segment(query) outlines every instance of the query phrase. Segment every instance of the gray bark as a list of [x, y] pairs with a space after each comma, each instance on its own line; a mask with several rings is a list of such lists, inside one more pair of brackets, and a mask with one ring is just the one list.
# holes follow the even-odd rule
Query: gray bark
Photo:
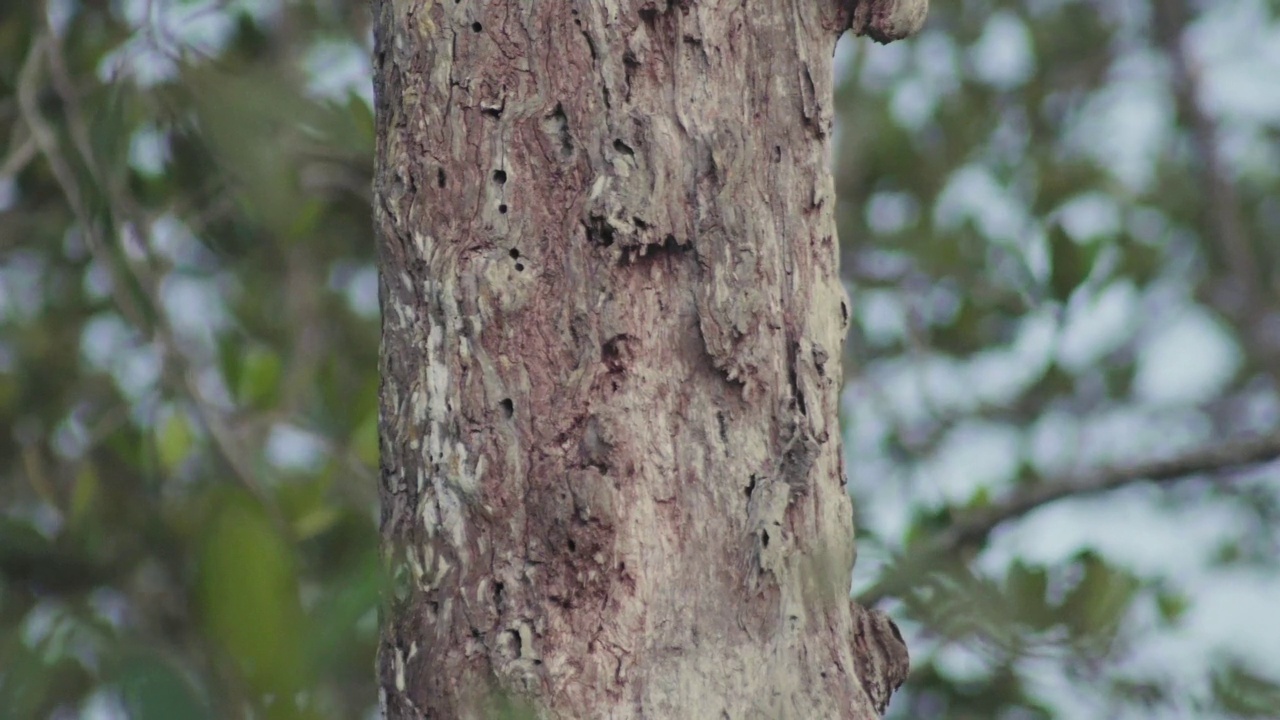
[[850, 311], [837, 275], [833, 187], [827, 164], [832, 116], [832, 51], [839, 31], [856, 21], [887, 36], [901, 31], [902, 15], [830, 0], [581, 0], [376, 0], [378, 156], [375, 187], [383, 314], [382, 483], [384, 550], [397, 579], [385, 615], [378, 669], [386, 718], [489, 717], [496, 695], [524, 696], [547, 718], [872, 718], [905, 672], [905, 647], [858, 634], [885, 622], [859, 621], [847, 598], [854, 553], [851, 508], [844, 486], [837, 412], [841, 346]]

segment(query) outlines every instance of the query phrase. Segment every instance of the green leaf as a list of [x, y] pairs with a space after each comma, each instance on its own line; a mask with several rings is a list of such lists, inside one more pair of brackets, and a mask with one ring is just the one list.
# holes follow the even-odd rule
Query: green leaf
[[237, 397], [242, 404], [251, 407], [268, 407], [279, 394], [279, 387], [284, 364], [278, 355], [265, 347], [257, 346], [247, 350], [242, 360], [237, 391]]
[[209, 637], [235, 659], [246, 679], [261, 692], [291, 693], [301, 686], [307, 660], [300, 651], [304, 625], [292, 548], [279, 536], [265, 511], [253, 500], [243, 495], [230, 494], [218, 505], [206, 530], [200, 555], [198, 592]]
[[177, 718], [199, 720], [212, 717], [211, 710], [180, 671], [164, 658], [154, 654], [140, 654], [126, 659], [117, 670], [115, 679], [132, 720], [168, 720]]
[[73, 526], [80, 525], [87, 518], [100, 496], [100, 491], [98, 475], [93, 465], [85, 463], [76, 475], [70, 502], [70, 522]]
[[180, 411], [169, 414], [161, 423], [157, 430], [157, 451], [162, 467], [167, 471], [173, 471], [185, 460], [193, 448], [194, 440], [194, 433], [186, 414]]
[[352, 448], [360, 460], [371, 467], [378, 468], [380, 460], [380, 453], [378, 423], [378, 415], [376, 411], [366, 416], [354, 432], [351, 441]]
[[1161, 617], [1164, 622], [1171, 625], [1177, 622], [1185, 613], [1189, 607], [1190, 601], [1182, 594], [1166, 590], [1156, 593], [1156, 599], [1157, 607]]
[[1017, 608], [1021, 619], [1034, 628], [1044, 630], [1057, 623], [1056, 615], [1047, 603], [1048, 575], [1044, 567], [1033, 567], [1016, 560], [1009, 569], [1006, 579], [1006, 584], [1013, 606]]
[[1048, 240], [1050, 247], [1051, 272], [1049, 282], [1049, 288], [1053, 298], [1061, 302], [1066, 302], [1077, 287], [1083, 284], [1091, 272], [1095, 258], [1096, 248], [1082, 246], [1070, 238], [1060, 224], [1054, 223], [1048, 228]]
[[1090, 645], [1104, 646], [1110, 642], [1137, 594], [1140, 584], [1138, 580], [1128, 573], [1111, 567], [1095, 553], [1087, 552], [1082, 554], [1078, 562], [1082, 565], [1084, 573], [1080, 581], [1068, 594], [1063, 603], [1063, 608], [1069, 625], [1077, 632], [1079, 639]]
[[1280, 686], [1275, 679], [1266, 678], [1248, 669], [1237, 663], [1233, 663], [1224, 670], [1218, 672], [1213, 679], [1213, 690], [1215, 697], [1224, 710], [1242, 717], [1267, 718], [1275, 718], [1276, 708], [1280, 708]]

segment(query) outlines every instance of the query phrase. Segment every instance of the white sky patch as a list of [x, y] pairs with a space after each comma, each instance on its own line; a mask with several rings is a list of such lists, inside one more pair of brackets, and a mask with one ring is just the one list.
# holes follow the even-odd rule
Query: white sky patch
[[159, 255], [169, 260], [177, 266], [189, 266], [204, 263], [214, 264], [211, 254], [195, 236], [184, 222], [172, 214], [166, 213], [154, 219], [150, 229], [150, 243], [153, 250]]
[[[902, 41], [874, 47], [872, 52], [863, 52], [861, 56], [861, 81], [863, 86], [869, 89], [883, 91], [890, 89], [903, 79], [903, 74], [907, 71], [911, 61], [911, 46], [921, 41], [922, 36], [912, 40]], [[858, 38], [857, 42], [866, 42]]]
[[136, 400], [153, 389], [159, 381], [162, 370], [162, 359], [160, 351], [154, 345], [144, 345], [136, 348], [120, 357], [112, 369], [112, 376], [123, 393], [131, 399]]
[[881, 234], [893, 234], [913, 226], [917, 223], [920, 213], [920, 203], [912, 194], [903, 192], [880, 191], [871, 195], [866, 204], [865, 214], [867, 223], [872, 231]]
[[1280, 676], [1280, 655], [1276, 650], [1280, 645], [1280, 623], [1274, 622], [1276, 598], [1280, 596], [1280, 579], [1273, 574], [1263, 575], [1243, 570], [1225, 571], [1213, 572], [1194, 587], [1196, 602], [1190, 609], [1187, 620], [1188, 634], [1195, 638], [1197, 647], [1216, 646], [1219, 652], [1243, 662], [1247, 667], [1273, 677]]
[[1154, 207], [1144, 206], [1129, 206], [1126, 219], [1125, 228], [1133, 238], [1147, 245], [1154, 245], [1163, 241], [1166, 237], [1170, 229], [1170, 223], [1163, 210]]
[[1244, 121], [1227, 121], [1218, 124], [1217, 145], [1220, 156], [1244, 183], [1268, 184], [1275, 181], [1280, 172], [1280, 149], [1270, 136], [1274, 131], [1272, 126]]
[[1109, 84], [1096, 92], [1078, 111], [1066, 136], [1066, 143], [1069, 148], [1092, 159], [1100, 165], [1108, 168], [1132, 190], [1144, 190], [1152, 181], [1156, 158], [1165, 150], [1172, 135], [1173, 111], [1172, 101], [1168, 94], [1162, 56], [1147, 52], [1134, 51], [1116, 61]]
[[137, 345], [137, 332], [115, 313], [103, 312], [88, 321], [81, 332], [79, 349], [82, 360], [93, 370], [110, 374], [122, 393], [133, 401], [137, 401], [155, 387], [159, 380], [162, 368], [161, 355], [157, 348], [149, 344]]
[[154, 177], [160, 175], [164, 170], [170, 159], [170, 147], [168, 135], [151, 124], [145, 124], [133, 133], [130, 138], [129, 165], [142, 174]]
[[1104, 238], [1116, 236], [1121, 227], [1121, 215], [1119, 205], [1113, 197], [1100, 192], [1091, 192], [1078, 195], [1069, 200], [1057, 209], [1056, 214], [1063, 228], [1071, 239], [1081, 244]]
[[329, 40], [316, 43], [307, 52], [303, 62], [309, 79], [307, 90], [314, 97], [345, 101], [349, 93], [354, 92], [371, 106], [373, 102], [372, 77], [373, 72], [368, 49], [354, 42], [348, 41]]
[[268, 460], [271, 464], [284, 469], [302, 471], [316, 471], [324, 461], [325, 445], [316, 435], [292, 425], [284, 424], [276, 424], [271, 430], [267, 439], [265, 451]]
[[133, 331], [115, 312], [102, 312], [90, 319], [85, 325], [81, 333], [80, 344], [81, 357], [92, 368], [99, 371], [107, 371], [119, 356], [132, 346]]
[[1028, 429], [1026, 443], [1029, 464], [1039, 473], [1052, 476], [1060, 475], [1070, 469], [1078, 460], [1082, 439], [1080, 419], [1069, 413], [1061, 411], [1049, 411], [1039, 416]]
[[1224, 116], [1264, 123], [1280, 123], [1280, 94], [1277, 90], [1276, 78], [1280, 73], [1280, 28], [1272, 19], [1272, 12], [1264, 3], [1257, 0], [1238, 0], [1234, 2], [1209, 4], [1206, 10], [1188, 30], [1186, 42], [1200, 75], [1201, 98], [1211, 115]]
[[878, 347], [885, 347], [907, 335], [906, 307], [897, 291], [878, 288], [857, 291], [854, 303], [858, 317], [858, 322], [869, 342]]
[[[962, 683], [967, 681], [972, 682], [982, 681], [990, 676], [991, 670], [990, 664], [983, 655], [963, 644], [952, 642], [935, 649], [930, 658], [945, 676]], [[919, 645], [909, 644], [913, 655]]]
[[1021, 459], [1021, 432], [1014, 427], [983, 421], [964, 421], [949, 432], [934, 455], [919, 468], [922, 478], [920, 499], [926, 502], [931, 500], [952, 503], [964, 503], [981, 489], [997, 490], [1013, 478]]
[[331, 290], [344, 296], [352, 312], [367, 319], [377, 318], [380, 310], [378, 294], [378, 277], [376, 268], [373, 264], [358, 265], [348, 262], [337, 262], [330, 270], [328, 284]]
[[895, 121], [901, 126], [915, 130], [922, 128], [933, 116], [940, 98], [924, 80], [918, 77], [908, 77], [899, 82], [895, 87], [889, 103], [890, 111]]
[[1035, 58], [1029, 31], [1023, 22], [1013, 13], [1001, 11], [992, 15], [985, 25], [983, 33], [970, 50], [968, 56], [975, 76], [985, 83], [1000, 90], [1012, 90], [1024, 84], [1035, 71]]
[[197, 341], [203, 347], [212, 347], [216, 332], [227, 325], [226, 309], [223, 303], [223, 294], [213, 280], [174, 273], [169, 273], [162, 279], [159, 289], [160, 302], [175, 331], [183, 337]]
[[365, 266], [355, 272], [345, 290], [345, 294], [349, 307], [357, 314], [366, 318], [375, 318], [379, 315], [378, 281], [376, 268], [372, 266]]
[[1016, 557], [1035, 564], [1054, 565], [1066, 562], [1082, 550], [1091, 549], [1106, 557], [1109, 562], [1137, 574], [1160, 577], [1183, 583], [1196, 582], [1202, 575], [1202, 569], [1213, 553], [1240, 525], [1241, 511], [1225, 503], [1197, 502], [1179, 506], [1160, 503], [1164, 491], [1154, 486], [1140, 484], [1100, 495], [1083, 496], [1046, 505], [998, 529], [980, 556], [979, 564], [988, 572], [1001, 574], [1009, 562]]
[[1110, 463], [1127, 463], [1136, 458], [1149, 457], [1153, 454], [1174, 452], [1191, 449], [1213, 438], [1203, 415], [1193, 410], [1179, 411], [1175, 408], [1154, 408], [1147, 406], [1119, 405], [1090, 414], [1083, 420], [1080, 451], [1077, 461], [1079, 469]]
[[[892, 90], [889, 102], [890, 112], [900, 126], [918, 130], [933, 119], [939, 104], [946, 95], [955, 93], [960, 86], [958, 52], [953, 40], [945, 34], [927, 32], [910, 41], [907, 45], [913, 53], [903, 64], [900, 77], [890, 85]], [[869, 61], [880, 52], [881, 48], [877, 47], [867, 55]]]
[[72, 0], [46, 0], [46, 16], [50, 27], [58, 37], [63, 37], [68, 24], [74, 16], [78, 5]]
[[[886, 413], [885, 421], [910, 424], [922, 421], [934, 414], [971, 411], [984, 404], [999, 405], [1013, 400], [1043, 373], [1052, 354], [1054, 326], [1051, 314], [1047, 312], [1031, 315], [1022, 320], [1012, 344], [980, 352], [965, 362], [934, 354], [891, 358], [873, 364], [863, 371], [861, 380], [849, 384], [847, 391], [856, 411], [861, 412], [867, 402], [876, 402], [876, 412]], [[886, 311], [878, 314], [877, 322], [885, 323], [880, 331], [887, 333], [892, 330]], [[872, 297], [884, 297], [886, 303], [894, 300], [892, 293], [877, 291]], [[861, 292], [856, 303], [860, 308], [874, 304], [865, 302]]]
[[1029, 224], [1025, 203], [996, 181], [987, 168], [972, 164], [957, 169], [950, 177], [944, 189], [939, 193], [934, 210], [935, 222], [941, 229], [955, 230], [967, 219], [973, 220], [982, 234], [988, 239], [1009, 246], [1021, 248], [1025, 245], [1024, 236]]
[[1016, 337], [1011, 345], [983, 351], [972, 357], [965, 368], [965, 384], [980, 401], [993, 405], [1001, 405], [1012, 401], [1043, 374], [1052, 355], [1054, 329], [1053, 320], [1047, 313], [1026, 316], [1019, 325]]
[[108, 83], [122, 75], [131, 78], [138, 86], [147, 87], [174, 79], [178, 70], [178, 60], [189, 53], [210, 56], [218, 54], [230, 40], [240, 14], [246, 14], [256, 22], [266, 24], [279, 15], [281, 8], [280, 0], [188, 0], [184, 2], [156, 2], [152, 0], [124, 0], [119, 7], [125, 21], [135, 29], [134, 35], [115, 50], [103, 57], [98, 66], [98, 78]]
[[1182, 312], [1169, 318], [1167, 324], [1153, 335], [1138, 355], [1134, 391], [1138, 397], [1150, 403], [1171, 404], [1204, 402], [1216, 396], [1228, 385], [1239, 369], [1241, 362], [1240, 352], [1231, 335], [1218, 320], [1196, 305], [1188, 305]]
[[1059, 340], [1057, 356], [1064, 368], [1079, 373], [1090, 367], [1103, 356], [1121, 347], [1136, 329], [1140, 302], [1137, 290], [1127, 278], [1108, 285], [1094, 296], [1080, 295], [1069, 306]]
[[21, 321], [29, 321], [35, 317], [43, 305], [44, 277], [44, 263], [40, 257], [33, 253], [18, 251], [5, 258], [0, 266], [0, 318]]
[[85, 270], [82, 285], [84, 292], [90, 299], [99, 301], [108, 298], [112, 288], [113, 280], [110, 269], [96, 260], [91, 260]]
[[857, 49], [856, 40], [851, 33], [844, 33], [839, 38], [835, 49], [833, 62], [834, 84], [838, 88], [848, 79], [848, 74], [851, 70]]

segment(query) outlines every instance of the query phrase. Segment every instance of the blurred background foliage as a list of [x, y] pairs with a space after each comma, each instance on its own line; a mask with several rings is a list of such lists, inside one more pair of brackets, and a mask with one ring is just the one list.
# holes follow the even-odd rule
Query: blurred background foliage
[[[925, 34], [884, 48], [846, 37], [838, 52], [836, 169], [844, 273], [853, 299], [844, 423], [861, 550], [855, 591], [884, 602], [909, 634], [915, 671], [890, 716], [931, 718], [1280, 717], [1280, 625], [1274, 618], [1280, 501], [1280, 387], [1280, 32], [1275, 4], [1256, 0], [971, 0], [936, 4]], [[373, 148], [367, 4], [353, 0], [54, 0], [6, 4], [0, 16], [0, 718], [349, 718], [375, 715], [377, 297], [369, 205]]]

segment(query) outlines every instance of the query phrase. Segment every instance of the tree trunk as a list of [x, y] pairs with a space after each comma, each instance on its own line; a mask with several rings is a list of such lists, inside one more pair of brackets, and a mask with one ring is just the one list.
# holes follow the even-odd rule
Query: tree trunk
[[378, 664], [386, 718], [490, 718], [501, 696], [527, 698], [542, 716], [566, 718], [873, 718], [906, 666], [901, 643], [847, 599], [854, 556], [851, 506], [844, 488], [837, 410], [841, 346], [850, 311], [838, 278], [829, 149], [834, 41], [851, 21], [877, 38], [902, 35], [901, 19], [875, 7], [842, 8], [840, 0], [488, 0], [375, 0], [378, 147], [375, 211], [382, 273], [382, 524], [388, 563], [395, 573]]

